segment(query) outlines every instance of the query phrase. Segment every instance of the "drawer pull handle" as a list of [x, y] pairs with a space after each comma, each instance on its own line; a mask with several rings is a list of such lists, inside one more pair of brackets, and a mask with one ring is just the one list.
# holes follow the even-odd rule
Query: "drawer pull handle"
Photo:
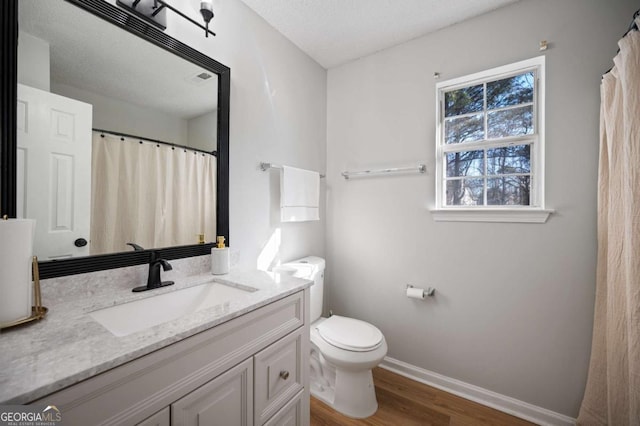
[[289, 377], [290, 373], [288, 371], [284, 370], [282, 371], [281, 371], [279, 375], [283, 380], [287, 380]]

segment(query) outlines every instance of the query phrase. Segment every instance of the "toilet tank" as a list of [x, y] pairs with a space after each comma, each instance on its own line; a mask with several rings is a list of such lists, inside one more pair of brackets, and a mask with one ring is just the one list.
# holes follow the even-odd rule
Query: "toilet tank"
[[323, 299], [324, 281], [325, 259], [314, 256], [308, 256], [303, 258], [291, 261], [280, 265], [280, 267], [273, 269], [276, 271], [293, 271], [293, 276], [306, 279], [312, 280], [313, 284], [310, 289], [310, 322], [312, 323], [320, 317], [322, 313]]

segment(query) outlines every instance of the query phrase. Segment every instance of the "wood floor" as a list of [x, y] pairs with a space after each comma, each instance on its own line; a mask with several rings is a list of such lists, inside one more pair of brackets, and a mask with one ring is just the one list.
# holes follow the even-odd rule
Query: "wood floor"
[[336, 412], [320, 401], [311, 397], [311, 426], [345, 425], [349, 426], [363, 425], [378, 426], [449, 425], [454, 426], [491, 425], [502, 426], [533, 425], [526, 421], [406, 378], [377, 367], [373, 372], [377, 398], [379, 407], [375, 415], [366, 419], [358, 420], [346, 417]]

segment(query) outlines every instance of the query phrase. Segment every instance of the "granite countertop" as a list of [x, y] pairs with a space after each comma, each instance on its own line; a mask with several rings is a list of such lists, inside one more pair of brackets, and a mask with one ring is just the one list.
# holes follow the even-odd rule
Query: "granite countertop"
[[[79, 276], [64, 283], [43, 284], [43, 304], [49, 308], [49, 313], [44, 319], [32, 324], [14, 329], [3, 330], [0, 334], [0, 404], [25, 404], [135, 359], [299, 291], [310, 286], [312, 281], [267, 272], [232, 269], [229, 274], [216, 276], [204, 274], [181, 278], [162, 275], [164, 279], [174, 279], [175, 285], [146, 292], [132, 293], [133, 285], [126, 279], [104, 285], [105, 274], [100, 283]], [[213, 281], [237, 287], [249, 286], [258, 290], [241, 296], [236, 300], [189, 314], [174, 320], [122, 337], [117, 337], [88, 315], [92, 311]], [[138, 268], [136, 274], [138, 282], [146, 270]]]

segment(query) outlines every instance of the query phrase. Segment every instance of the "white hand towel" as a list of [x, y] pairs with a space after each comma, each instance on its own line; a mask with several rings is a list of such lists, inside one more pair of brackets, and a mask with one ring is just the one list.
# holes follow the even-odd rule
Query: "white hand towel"
[[319, 220], [319, 192], [320, 176], [318, 172], [311, 171], [285, 166], [283, 166], [281, 173], [281, 220], [284, 222], [294, 222]]

